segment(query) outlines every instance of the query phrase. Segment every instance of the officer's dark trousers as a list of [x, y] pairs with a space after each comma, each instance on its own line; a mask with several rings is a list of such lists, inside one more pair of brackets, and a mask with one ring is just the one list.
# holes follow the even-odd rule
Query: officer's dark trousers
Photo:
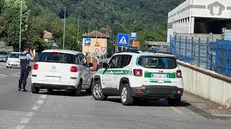
[[20, 75], [19, 84], [18, 88], [21, 89], [21, 85], [23, 84], [23, 89], [25, 89], [27, 83], [27, 79], [30, 71], [30, 66], [26, 65], [22, 65], [21, 67], [21, 71]]

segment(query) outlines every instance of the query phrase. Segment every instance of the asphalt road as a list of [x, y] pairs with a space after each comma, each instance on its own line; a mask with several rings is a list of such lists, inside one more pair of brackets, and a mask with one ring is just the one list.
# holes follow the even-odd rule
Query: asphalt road
[[3, 67], [0, 67], [0, 119], [0, 129], [231, 129], [231, 119], [210, 119], [202, 116], [198, 110], [190, 110], [190, 103], [184, 103], [178, 107], [170, 107], [166, 105], [164, 101], [152, 102], [144, 105], [124, 106], [121, 105], [118, 98], [111, 98], [106, 101], [95, 101], [91, 96], [87, 95], [79, 97], [71, 96], [66, 92], [60, 92], [56, 91], [52, 94], [48, 94], [45, 90], [38, 94], [32, 94], [29, 87], [30, 81], [27, 88], [30, 92], [17, 92], [17, 84], [19, 73], [19, 69], [7, 69]]

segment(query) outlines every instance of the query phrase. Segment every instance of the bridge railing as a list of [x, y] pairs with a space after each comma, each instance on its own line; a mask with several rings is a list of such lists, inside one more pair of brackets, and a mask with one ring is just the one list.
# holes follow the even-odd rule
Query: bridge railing
[[190, 65], [195, 65], [198, 67], [202, 67], [208, 70], [212, 70], [220, 74], [231, 77], [231, 41], [227, 40], [216, 40], [216, 42], [209, 41], [209, 38], [191, 38], [179, 36], [171, 36], [170, 43], [170, 50], [168, 50], [180, 60], [192, 64]]

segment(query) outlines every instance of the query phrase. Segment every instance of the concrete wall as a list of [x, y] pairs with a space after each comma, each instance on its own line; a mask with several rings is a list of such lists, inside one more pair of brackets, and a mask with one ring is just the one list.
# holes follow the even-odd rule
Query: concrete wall
[[227, 107], [225, 108], [231, 108], [231, 78], [226, 77], [222, 75], [220, 75], [212, 71], [206, 70], [205, 69], [196, 67], [189, 64], [184, 63], [179, 61], [180, 69], [182, 70], [184, 82], [184, 90], [204, 98], [225, 106]]

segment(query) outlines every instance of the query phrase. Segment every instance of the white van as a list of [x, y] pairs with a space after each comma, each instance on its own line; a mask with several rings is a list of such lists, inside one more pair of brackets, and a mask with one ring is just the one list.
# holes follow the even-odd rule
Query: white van
[[18, 52], [11, 52], [8, 57], [8, 58], [6, 62], [6, 68], [16, 67], [20, 67], [20, 62], [19, 55], [22, 53]]

